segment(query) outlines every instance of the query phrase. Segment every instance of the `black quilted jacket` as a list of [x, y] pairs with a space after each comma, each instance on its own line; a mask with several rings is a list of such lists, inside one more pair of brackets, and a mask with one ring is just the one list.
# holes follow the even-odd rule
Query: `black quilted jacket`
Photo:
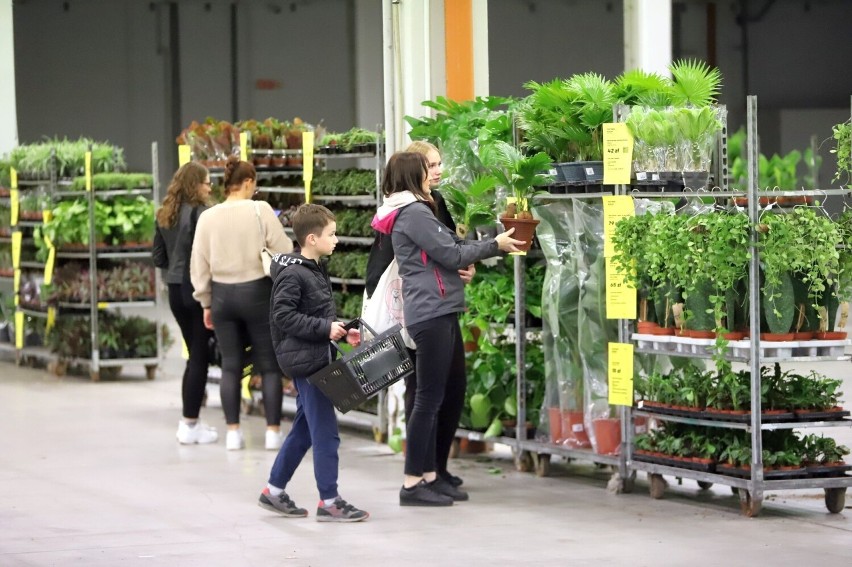
[[331, 286], [325, 267], [296, 253], [275, 255], [271, 264], [270, 274], [274, 282], [271, 297], [271, 316], [270, 320], [272, 339], [278, 363], [284, 373], [291, 377], [306, 378], [327, 365], [334, 357], [329, 337], [332, 322], [337, 319]]

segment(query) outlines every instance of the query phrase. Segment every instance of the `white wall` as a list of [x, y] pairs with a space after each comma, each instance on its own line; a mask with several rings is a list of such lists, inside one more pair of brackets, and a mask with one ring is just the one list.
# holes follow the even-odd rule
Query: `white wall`
[[0, 0], [0, 75], [3, 79], [0, 83], [0, 154], [6, 153], [17, 145], [17, 119], [16, 108], [14, 44], [13, 35], [12, 0]]

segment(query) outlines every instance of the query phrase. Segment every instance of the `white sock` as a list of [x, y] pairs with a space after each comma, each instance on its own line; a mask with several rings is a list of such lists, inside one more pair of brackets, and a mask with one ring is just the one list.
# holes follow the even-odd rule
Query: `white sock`
[[184, 424], [191, 428], [192, 428], [196, 426], [198, 422], [197, 420], [189, 421], [186, 419], [184, 419]]
[[276, 487], [268, 483], [267, 487], [269, 491], [272, 496], [278, 496], [284, 492], [284, 490], [285, 489]]
[[328, 507], [334, 504], [337, 499], [340, 496], [337, 496], [330, 499], [323, 499], [323, 503], [324, 507]]

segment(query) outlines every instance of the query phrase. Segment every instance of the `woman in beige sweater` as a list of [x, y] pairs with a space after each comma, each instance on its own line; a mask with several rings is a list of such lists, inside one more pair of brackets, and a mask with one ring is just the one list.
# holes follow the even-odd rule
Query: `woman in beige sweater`
[[226, 446], [227, 450], [239, 450], [245, 446], [240, 427], [240, 392], [245, 349], [251, 345], [251, 359], [256, 374], [261, 374], [263, 381], [263, 398], [267, 424], [265, 447], [277, 451], [281, 443], [282, 374], [274, 354], [269, 325], [271, 279], [265, 276], [260, 255], [261, 246], [266, 246], [273, 254], [292, 252], [293, 246], [269, 203], [251, 200], [256, 191], [256, 171], [252, 164], [230, 157], [224, 171], [225, 201], [205, 211], [199, 216], [191, 256], [191, 278], [195, 291], [193, 296], [201, 304], [205, 326], [215, 331], [222, 355], [221, 397], [227, 425]]

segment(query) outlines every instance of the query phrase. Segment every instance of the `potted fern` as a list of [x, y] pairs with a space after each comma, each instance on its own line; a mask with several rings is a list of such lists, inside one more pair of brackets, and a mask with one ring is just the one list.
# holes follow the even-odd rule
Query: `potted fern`
[[552, 165], [552, 160], [546, 153], [540, 152], [528, 157], [511, 145], [502, 141], [497, 141], [492, 144], [484, 146], [481, 150], [481, 159], [488, 172], [496, 178], [497, 183], [509, 191], [514, 201], [507, 204], [507, 208], [500, 216], [500, 220], [506, 229], [515, 228], [513, 237], [526, 243], [518, 248], [524, 251], [529, 250], [536, 227], [540, 221], [534, 219], [530, 210], [532, 198], [538, 192], [537, 187], [548, 184], [552, 179], [550, 172]]

